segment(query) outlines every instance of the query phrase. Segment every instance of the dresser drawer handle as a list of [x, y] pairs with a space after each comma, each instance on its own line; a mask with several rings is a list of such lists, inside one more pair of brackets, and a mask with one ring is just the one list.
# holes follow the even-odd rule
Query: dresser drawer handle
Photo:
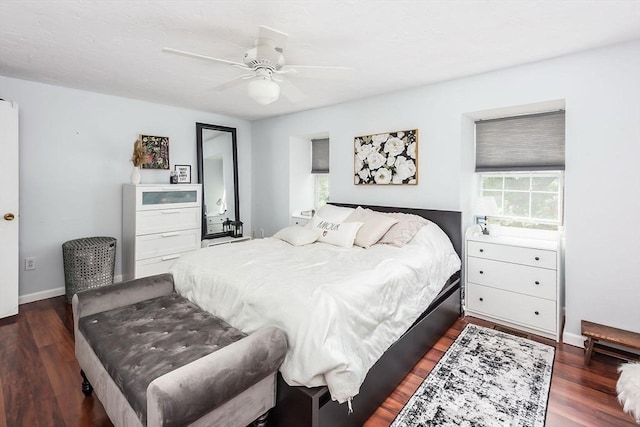
[[535, 315], [539, 315], [539, 311], [535, 311], [535, 313], [534, 311]]
[[482, 303], [483, 299], [481, 296], [479, 299]]
[[482, 249], [479, 249], [479, 252], [482, 252], [480, 253], [484, 252], [484, 249], [480, 248]]
[[479, 274], [483, 274], [485, 273], [481, 270], [480, 269]]
[[541, 258], [536, 256], [534, 259], [537, 261], [541, 260], [539, 259]]
[[536, 284], [534, 285], [538, 285], [541, 283], [538, 281], [533, 282]]
[[161, 211], [163, 215], [164, 214], [176, 214], [181, 212], [181, 210], [177, 209], [173, 209], [171, 210], [165, 210]]
[[165, 256], [160, 259], [163, 261], [165, 261], [179, 258], [181, 255], [177, 254], [179, 255], [175, 255]]
[[161, 234], [161, 237], [165, 238], [168, 237], [172, 237], [180, 235], [180, 232], [172, 232], [170, 233], [165, 233]]

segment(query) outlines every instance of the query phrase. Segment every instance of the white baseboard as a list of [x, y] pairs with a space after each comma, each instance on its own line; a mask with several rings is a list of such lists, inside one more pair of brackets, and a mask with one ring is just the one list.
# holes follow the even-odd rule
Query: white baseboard
[[584, 343], [585, 337], [581, 335], [564, 332], [563, 337], [563, 342], [566, 344], [572, 345], [580, 348], [584, 348]]
[[[59, 296], [65, 295], [66, 291], [65, 287], [60, 287], [52, 289], [19, 296], [19, 305], [25, 304], [42, 300]], [[114, 283], [118, 283], [122, 281], [122, 275], [115, 275], [114, 278]]]
[[56, 288], [44, 291], [27, 294], [19, 296], [19, 302], [18, 300], [19, 305], [38, 301], [58, 296], [65, 295], [66, 292], [65, 287]]

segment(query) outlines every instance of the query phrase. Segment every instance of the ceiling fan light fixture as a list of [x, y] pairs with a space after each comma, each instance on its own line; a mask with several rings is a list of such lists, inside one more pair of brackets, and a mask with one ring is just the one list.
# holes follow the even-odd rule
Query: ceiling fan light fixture
[[270, 79], [265, 77], [266, 78], [256, 78], [251, 80], [248, 85], [248, 93], [251, 98], [259, 104], [266, 105], [273, 103], [279, 98], [280, 92], [280, 86]]

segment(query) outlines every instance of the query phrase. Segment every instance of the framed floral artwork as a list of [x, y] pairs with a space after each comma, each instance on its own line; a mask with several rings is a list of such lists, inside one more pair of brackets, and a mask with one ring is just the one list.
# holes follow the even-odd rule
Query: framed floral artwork
[[169, 158], [169, 138], [165, 137], [145, 135], [139, 135], [142, 142], [142, 146], [145, 152], [147, 161], [141, 165], [142, 168], [147, 169], [170, 169]]
[[354, 181], [355, 185], [366, 184], [405, 184], [414, 185], [418, 183], [418, 174], [417, 169], [418, 163], [418, 130], [415, 129], [355, 137], [354, 142]]

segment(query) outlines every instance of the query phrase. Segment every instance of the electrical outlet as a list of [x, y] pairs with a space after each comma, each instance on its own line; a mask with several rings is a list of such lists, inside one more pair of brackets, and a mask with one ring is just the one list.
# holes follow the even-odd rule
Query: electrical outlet
[[30, 257], [32, 258], [26, 258], [25, 261], [25, 270], [35, 270], [36, 268], [36, 258], [34, 257]]

